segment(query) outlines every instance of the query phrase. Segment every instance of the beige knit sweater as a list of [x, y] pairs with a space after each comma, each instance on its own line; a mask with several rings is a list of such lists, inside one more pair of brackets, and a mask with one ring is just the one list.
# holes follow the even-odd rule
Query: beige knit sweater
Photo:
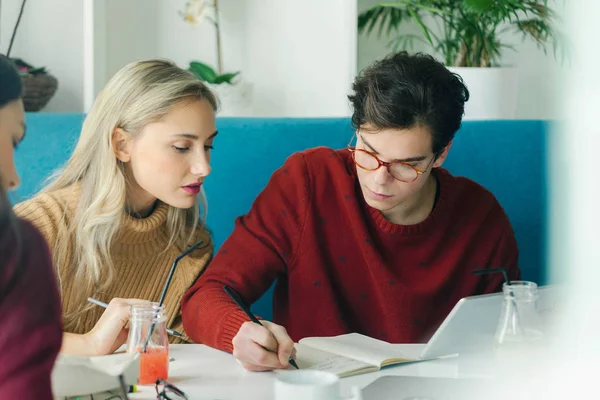
[[[174, 259], [184, 250], [175, 246], [167, 247], [169, 238], [166, 232], [166, 221], [168, 206], [159, 202], [152, 214], [144, 219], [136, 219], [125, 213], [121, 230], [115, 239], [111, 250], [115, 271], [114, 279], [105, 291], [91, 293], [92, 297], [107, 303], [113, 298], [136, 298], [154, 301], [158, 301], [169, 271]], [[80, 185], [75, 185], [54, 192], [41, 194], [28, 201], [15, 205], [17, 215], [32, 222], [43, 233], [52, 251], [58, 240], [74, 241], [73, 237], [59, 237], [60, 232], [65, 232], [67, 225], [73, 220], [80, 192]], [[199, 227], [192, 242], [203, 240], [205, 244], [184, 258], [179, 262], [164, 302], [167, 316], [167, 326], [184, 334], [180, 309], [182, 297], [206, 266], [212, 255], [213, 247], [210, 236], [206, 230]], [[62, 264], [56, 267], [61, 286], [63, 315], [72, 312], [77, 304], [71, 300], [78, 287], [73, 276]], [[94, 306], [80, 317], [77, 324], [65, 324], [64, 331], [78, 333], [88, 332], [96, 323], [105, 309]], [[171, 343], [180, 342], [173, 337], [170, 337]]]

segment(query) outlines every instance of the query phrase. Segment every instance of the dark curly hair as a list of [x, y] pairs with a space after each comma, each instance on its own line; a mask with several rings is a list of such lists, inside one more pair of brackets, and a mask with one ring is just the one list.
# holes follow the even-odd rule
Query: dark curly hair
[[416, 126], [426, 126], [432, 134], [432, 150], [436, 154], [451, 142], [456, 132], [460, 128], [465, 103], [469, 98], [469, 93], [460, 76], [451, 72], [441, 63], [429, 55], [420, 53], [412, 54], [403, 51], [391, 54], [363, 70], [353, 83], [353, 94], [348, 96], [353, 108], [352, 123], [356, 129], [367, 123], [377, 129], [407, 129]]

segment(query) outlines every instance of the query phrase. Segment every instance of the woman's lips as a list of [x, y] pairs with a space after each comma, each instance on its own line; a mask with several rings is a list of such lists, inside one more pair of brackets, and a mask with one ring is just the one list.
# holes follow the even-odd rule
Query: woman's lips
[[200, 192], [201, 184], [202, 183], [198, 183], [198, 184], [187, 185], [187, 186], [182, 187], [183, 190], [190, 194], [196, 195], [197, 194]]

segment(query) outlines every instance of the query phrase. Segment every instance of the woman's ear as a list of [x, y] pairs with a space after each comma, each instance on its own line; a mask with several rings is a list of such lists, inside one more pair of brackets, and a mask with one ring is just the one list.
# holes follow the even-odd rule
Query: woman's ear
[[452, 145], [451, 141], [446, 147], [444, 147], [437, 157], [432, 167], [434, 168], [438, 168], [442, 165], [445, 160]]
[[112, 144], [114, 153], [116, 158], [120, 161], [124, 163], [129, 162], [130, 160], [131, 135], [127, 132], [121, 128], [115, 128], [112, 135]]

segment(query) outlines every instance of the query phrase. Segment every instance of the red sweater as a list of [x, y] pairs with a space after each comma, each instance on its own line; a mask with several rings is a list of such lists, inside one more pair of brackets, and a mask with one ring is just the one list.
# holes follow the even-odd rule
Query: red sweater
[[461, 297], [497, 291], [503, 282], [500, 275], [472, 275], [474, 269], [505, 267], [511, 280], [520, 278], [517, 244], [508, 218], [493, 195], [475, 182], [465, 178], [452, 176], [444, 169], [433, 170], [439, 182], [439, 197], [431, 214], [420, 224], [405, 226], [390, 223], [379, 212], [366, 204], [357, 181], [356, 169], [347, 150], [336, 151], [326, 148], [316, 148], [292, 155], [273, 176], [248, 213], [236, 220], [235, 228], [203, 275], [184, 297], [182, 306], [185, 331], [193, 340], [227, 351], [232, 351], [232, 340], [242, 323], [248, 320], [222, 289], [225, 283], [237, 290], [246, 302], [253, 303], [277, 280], [273, 302], [274, 322], [285, 327], [294, 341], [311, 336], [328, 336], [356, 332], [390, 342], [407, 343], [426, 342]]
[[17, 261], [15, 247], [17, 243], [13, 234], [8, 235], [0, 230], [0, 398], [5, 399], [53, 399], [51, 388], [51, 372], [61, 346], [62, 337], [61, 310], [60, 300], [48, 247], [40, 233], [29, 222], [19, 221], [19, 230], [21, 250]]

